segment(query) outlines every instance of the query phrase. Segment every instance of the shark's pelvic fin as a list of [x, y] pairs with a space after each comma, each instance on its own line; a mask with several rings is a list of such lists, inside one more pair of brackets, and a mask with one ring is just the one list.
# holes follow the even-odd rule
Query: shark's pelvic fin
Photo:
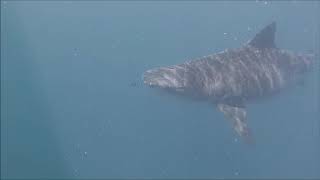
[[226, 117], [231, 120], [234, 129], [237, 133], [237, 134], [245, 140], [245, 142], [249, 143], [253, 143], [253, 138], [252, 140], [250, 129], [248, 128], [246, 120], [247, 120], [247, 115], [246, 108], [243, 106], [232, 105], [226, 104], [221, 104], [221, 103], [217, 105], [217, 106], [220, 111], [223, 112]]
[[275, 38], [276, 24], [277, 23], [273, 22], [272, 23], [268, 25], [255, 35], [255, 36], [248, 44], [254, 47], [262, 49], [267, 48], [276, 48], [275, 43]]

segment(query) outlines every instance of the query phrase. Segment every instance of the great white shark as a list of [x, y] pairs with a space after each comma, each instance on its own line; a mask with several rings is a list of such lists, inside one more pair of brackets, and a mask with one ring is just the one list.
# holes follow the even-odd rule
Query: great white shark
[[275, 42], [276, 23], [272, 22], [255, 35], [253, 39], [236, 49], [227, 49], [221, 52], [191, 60], [181, 64], [147, 70], [143, 75], [143, 80], [146, 85], [166, 90], [173, 93], [205, 100], [211, 102], [216, 105], [217, 109], [223, 113], [227, 119], [231, 120], [233, 127], [237, 134], [247, 142], [252, 142], [252, 134], [247, 123], [247, 115], [246, 104], [251, 101], [276, 94], [286, 88], [299, 82], [305, 73], [309, 71], [313, 62], [313, 55], [307, 54], [295, 53], [291, 51], [277, 48]]

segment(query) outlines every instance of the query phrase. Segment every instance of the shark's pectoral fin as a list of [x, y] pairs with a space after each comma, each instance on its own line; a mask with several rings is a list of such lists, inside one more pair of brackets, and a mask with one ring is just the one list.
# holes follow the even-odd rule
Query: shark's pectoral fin
[[223, 112], [226, 117], [232, 121], [232, 124], [234, 129], [240, 137], [241, 137], [248, 143], [253, 143], [253, 139], [252, 139], [250, 130], [247, 125], [246, 119], [246, 110], [244, 106], [237, 106], [225, 104], [218, 104], [217, 106], [220, 111]]

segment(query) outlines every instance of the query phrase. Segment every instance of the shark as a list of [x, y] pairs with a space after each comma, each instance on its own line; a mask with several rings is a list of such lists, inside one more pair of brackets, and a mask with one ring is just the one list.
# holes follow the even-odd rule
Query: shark
[[164, 90], [170, 93], [177, 94], [187, 97], [191, 97], [207, 101], [213, 104], [217, 109], [223, 113], [226, 119], [230, 120], [234, 130], [245, 142], [253, 143], [252, 133], [248, 125], [247, 118], [247, 104], [256, 100], [275, 95], [287, 88], [296, 85], [305, 78], [305, 74], [311, 69], [314, 57], [312, 54], [294, 52], [289, 50], [278, 48], [275, 43], [276, 22], [271, 22], [257, 33], [253, 38], [242, 45], [238, 48], [230, 49], [225, 49], [224, 51], [193, 59], [180, 64], [150, 69], [144, 72], [143, 77], [144, 84], [150, 87]]

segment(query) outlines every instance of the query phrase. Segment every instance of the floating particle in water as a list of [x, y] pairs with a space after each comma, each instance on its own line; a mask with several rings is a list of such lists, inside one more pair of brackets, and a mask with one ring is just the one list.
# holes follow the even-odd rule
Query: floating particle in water
[[111, 45], [111, 47], [112, 49], [117, 48], [118, 48], [121, 42], [120, 40], [115, 40]]
[[6, 4], [8, 3], [5, 1], [3, 1], [2, 4], [3, 4], [3, 8], [7, 8]]
[[264, 1], [264, 4], [267, 5], [269, 3], [266, 1]]
[[162, 173], [163, 175], [167, 175], [167, 170], [166, 169], [162, 169]]
[[74, 48], [73, 52], [73, 56], [79, 56], [79, 49], [78, 48]]
[[234, 174], [236, 176], [240, 175], [238, 174], [240, 173], [236, 171]]
[[145, 40], [144, 35], [146, 33], [143, 32], [139, 32], [141, 33], [137, 33], [136, 38], [141, 41], [144, 41]]
[[232, 158], [231, 154], [229, 153], [231, 152], [226, 152], [225, 154], [227, 159], [231, 160]]
[[225, 35], [229, 34], [225, 32], [223, 34]]
[[106, 120], [105, 123], [105, 128], [109, 128], [111, 126], [112, 122], [111, 120]]
[[81, 153], [80, 156], [81, 160], [85, 160], [83, 159], [87, 158], [88, 154], [86, 150], [85, 152]]
[[252, 29], [252, 28], [248, 26], [247, 29], [249, 31], [253, 30]]
[[194, 159], [194, 161], [198, 161], [199, 159], [200, 158], [196, 156], [192, 159]]
[[78, 175], [78, 169], [75, 169], [73, 170], [75, 175]]

